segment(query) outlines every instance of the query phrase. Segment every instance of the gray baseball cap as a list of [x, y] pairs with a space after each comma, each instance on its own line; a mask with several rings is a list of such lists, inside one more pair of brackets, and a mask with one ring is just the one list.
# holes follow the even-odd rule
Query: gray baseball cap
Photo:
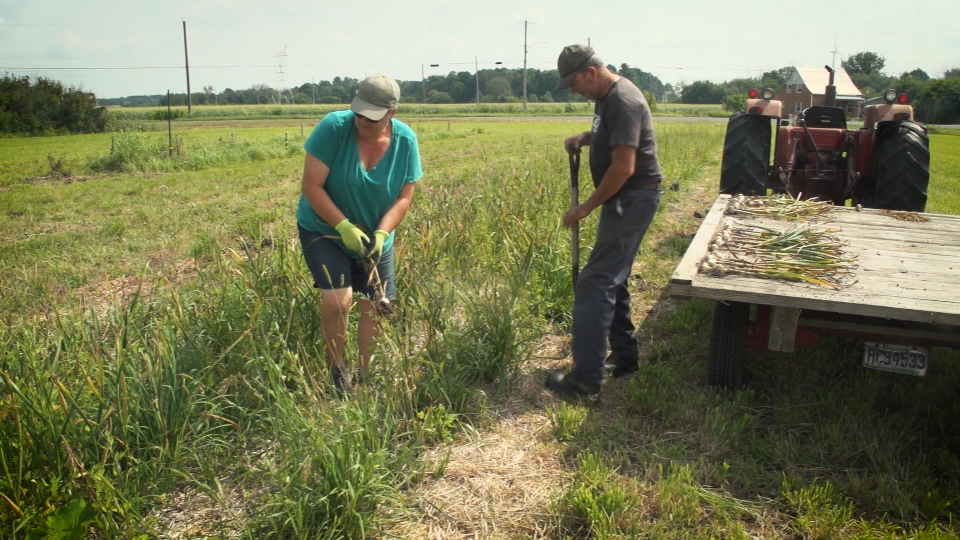
[[576, 44], [564, 47], [558, 58], [558, 70], [560, 77], [556, 90], [561, 90], [568, 89], [573, 83], [576, 74], [587, 62], [595, 53], [593, 47]]
[[350, 108], [353, 112], [375, 121], [382, 119], [389, 110], [396, 108], [400, 98], [400, 89], [398, 83], [392, 78], [382, 75], [372, 75], [363, 80], [359, 86]]

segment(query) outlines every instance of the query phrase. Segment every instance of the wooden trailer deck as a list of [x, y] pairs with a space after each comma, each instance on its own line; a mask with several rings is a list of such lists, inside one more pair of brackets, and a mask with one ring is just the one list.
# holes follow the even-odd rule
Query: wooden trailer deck
[[[926, 221], [912, 222], [885, 215], [879, 210], [838, 207], [823, 215], [799, 221], [792, 221], [739, 214], [727, 215], [726, 211], [732, 200], [729, 195], [720, 195], [707, 215], [673, 275], [670, 287], [671, 294], [806, 310], [813, 310], [960, 327], [960, 216], [918, 213]], [[750, 223], [783, 230], [804, 223], [818, 229], [827, 229], [846, 244], [844, 250], [856, 257], [858, 266], [853, 272], [854, 285], [838, 289], [802, 282], [731, 275], [718, 277], [698, 272], [698, 266], [707, 254], [710, 244], [724, 222]]]

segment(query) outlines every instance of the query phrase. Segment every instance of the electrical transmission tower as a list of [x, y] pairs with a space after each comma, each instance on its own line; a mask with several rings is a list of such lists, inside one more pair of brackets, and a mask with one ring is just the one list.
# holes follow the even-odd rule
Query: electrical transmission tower
[[[277, 64], [277, 77], [279, 85], [278, 103], [282, 105], [283, 95], [286, 89], [285, 86], [285, 79], [284, 73], [286, 65], [286, 59], [287, 55], [286, 50], [286, 46], [284, 46], [283, 50], [279, 52], [275, 52], [274, 56]], [[292, 95], [290, 101], [292, 104]]]

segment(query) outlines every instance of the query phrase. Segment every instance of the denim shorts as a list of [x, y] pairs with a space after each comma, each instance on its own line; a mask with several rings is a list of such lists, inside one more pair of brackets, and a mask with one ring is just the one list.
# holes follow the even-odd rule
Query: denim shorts
[[[372, 299], [383, 297], [394, 300], [396, 296], [394, 268], [394, 254], [392, 249], [383, 253], [376, 266], [376, 273], [364, 266], [363, 261], [353, 258], [341, 249], [332, 239], [324, 237], [323, 233], [307, 230], [298, 224], [299, 237], [305, 261], [314, 279], [314, 286], [323, 290], [329, 290], [350, 287]], [[375, 288], [377, 277], [383, 291], [378, 295]]]

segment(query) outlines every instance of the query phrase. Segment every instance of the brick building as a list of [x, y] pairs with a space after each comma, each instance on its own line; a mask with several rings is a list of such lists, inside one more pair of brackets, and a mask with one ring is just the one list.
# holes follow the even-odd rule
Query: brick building
[[[813, 105], [824, 105], [826, 87], [829, 81], [829, 72], [823, 68], [793, 68], [785, 83], [780, 89], [776, 98], [784, 103], [784, 112], [794, 115]], [[834, 75], [834, 85], [837, 91], [836, 100], [836, 106], [842, 108], [848, 118], [856, 118], [861, 115], [864, 101], [862, 94], [847, 74], [843, 68], [837, 68]]]

